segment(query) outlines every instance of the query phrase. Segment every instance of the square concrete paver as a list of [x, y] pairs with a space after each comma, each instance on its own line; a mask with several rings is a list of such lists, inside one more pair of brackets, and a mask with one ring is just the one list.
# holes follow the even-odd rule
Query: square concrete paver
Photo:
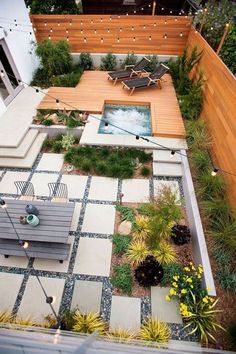
[[64, 159], [64, 155], [62, 154], [47, 153], [43, 153], [42, 157], [36, 169], [36, 170], [53, 171], [60, 171], [62, 167]]
[[17, 194], [17, 192], [16, 188], [14, 184], [15, 181], [27, 181], [30, 175], [30, 172], [15, 172], [10, 171], [6, 172], [2, 179], [0, 183], [0, 193], [6, 193], [13, 194]]
[[151, 299], [152, 317], [156, 317], [162, 321], [169, 323], [176, 323], [181, 324], [182, 322], [182, 318], [179, 311], [179, 306], [177, 301], [171, 299], [171, 301], [167, 301], [165, 298], [166, 295], [169, 295], [169, 292], [170, 288], [166, 287], [162, 287], [154, 286], [156, 287], [151, 287]]
[[113, 234], [114, 230], [115, 214], [115, 206], [111, 205], [88, 204], [86, 206], [84, 219], [82, 227], [82, 232], [94, 233], [105, 234]]
[[0, 272], [0, 290], [1, 288], [0, 295], [0, 307], [1, 311], [7, 310], [11, 311], [12, 310], [14, 305], [21, 285], [23, 280], [23, 275], [19, 274], [15, 274], [7, 273]]
[[111, 259], [112, 251], [112, 244], [111, 240], [94, 238], [80, 237], [74, 268], [74, 273], [84, 274], [88, 275], [109, 276], [110, 272]]
[[76, 231], [77, 229], [80, 215], [81, 207], [81, 203], [75, 203], [74, 211], [71, 224], [70, 229], [70, 231]]
[[100, 309], [102, 292], [102, 282], [76, 280], [75, 283], [74, 289], [71, 306], [71, 310], [77, 307], [81, 313], [92, 312], [96, 313], [100, 313]]
[[120, 328], [125, 329], [133, 333], [133, 332], [137, 333], [140, 329], [141, 319], [141, 298], [136, 298], [117, 296], [112, 296], [110, 323], [109, 330], [111, 331]]
[[31, 183], [33, 184], [36, 197], [37, 196], [49, 196], [49, 192], [48, 183], [56, 183], [59, 176], [58, 174], [42, 173], [34, 173], [33, 178], [32, 176]]
[[27, 268], [28, 262], [28, 258], [23, 256], [11, 256], [8, 258], [6, 258], [2, 255], [0, 255], [0, 266], [13, 267], [23, 268]]
[[71, 244], [70, 253], [68, 259], [63, 261], [63, 263], [60, 263], [58, 260], [46, 259], [35, 258], [34, 263], [34, 268], [38, 270], [52, 271], [61, 272], [67, 272], [70, 260], [71, 254], [73, 248], [74, 240], [75, 237], [73, 236], [69, 236], [69, 238], [68, 243]]
[[[46, 302], [45, 296], [35, 276], [30, 276], [27, 282], [26, 287], [19, 310], [18, 315], [23, 317], [27, 317], [29, 316], [40, 323], [44, 321], [44, 317], [52, 313], [50, 306]], [[53, 305], [55, 312], [58, 313], [60, 305], [64, 287], [65, 280], [63, 279], [40, 277], [40, 280], [48, 296], [56, 296], [56, 301]]]
[[94, 200], [99, 200], [116, 201], [117, 199], [118, 179], [112, 178], [103, 177], [99, 177], [94, 176], [92, 179], [88, 198]]
[[148, 202], [150, 197], [149, 186], [149, 180], [147, 179], [128, 179], [122, 181], [122, 193], [123, 195], [122, 200], [125, 202], [139, 203], [143, 203]]
[[180, 194], [179, 185], [177, 181], [173, 181], [159, 180], [154, 180], [154, 196], [157, 196], [160, 190], [165, 186], [167, 186], [171, 188], [172, 193], [175, 193], [176, 195], [176, 200], [179, 201], [180, 199]]
[[88, 177], [87, 176], [67, 175], [63, 175], [61, 181], [61, 183], [65, 183], [67, 185], [68, 193], [68, 197], [71, 198], [78, 198], [82, 199], [84, 195], [86, 185]]

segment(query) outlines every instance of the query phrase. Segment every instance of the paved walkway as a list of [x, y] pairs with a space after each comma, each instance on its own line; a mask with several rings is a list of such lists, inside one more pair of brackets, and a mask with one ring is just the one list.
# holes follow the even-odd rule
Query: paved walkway
[[17, 147], [22, 139], [26, 133], [32, 121], [32, 117], [36, 114], [36, 108], [37, 106], [44, 96], [42, 93], [36, 94], [35, 90], [31, 87], [27, 87], [20, 92], [15, 99], [11, 102], [6, 111], [0, 117], [0, 147]]

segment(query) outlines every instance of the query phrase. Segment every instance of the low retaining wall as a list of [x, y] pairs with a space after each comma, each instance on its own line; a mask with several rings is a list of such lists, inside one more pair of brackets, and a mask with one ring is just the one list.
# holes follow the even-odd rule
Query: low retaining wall
[[[203, 229], [200, 215], [196, 197], [195, 193], [190, 169], [187, 157], [182, 156], [183, 180], [182, 178], [184, 192], [186, 209], [189, 225], [191, 231], [193, 248], [193, 254], [194, 260], [196, 264], [202, 264], [204, 272], [203, 275], [203, 286], [210, 289], [208, 293], [212, 296], [216, 296], [216, 291], [212, 272], [209, 257]], [[181, 150], [181, 154], [186, 154], [186, 150]]]
[[51, 138], [55, 137], [60, 134], [66, 135], [67, 134], [73, 135], [74, 137], [79, 138], [80, 138], [84, 129], [84, 127], [71, 128], [67, 128], [66, 126], [57, 125], [47, 126], [41, 125], [31, 124], [30, 128], [32, 129], [36, 129], [41, 133], [47, 133], [48, 137]]
[[[93, 63], [93, 67], [99, 69], [101, 64], [101, 58], [105, 56], [107, 54], [105, 53], [90, 53]], [[117, 65], [115, 69], [120, 69], [121, 65], [126, 57], [127, 56], [127, 52], [126, 54], [114, 54], [116, 57], [117, 61]], [[158, 59], [159, 62], [163, 62], [168, 60], [171, 58], [174, 60], [178, 59], [176, 55], [157, 55]], [[72, 56], [75, 63], [77, 63], [79, 60], [80, 53], [72, 53]], [[141, 60], [143, 57], [149, 55], [147, 54], [134, 54], [137, 56], [138, 60]]]

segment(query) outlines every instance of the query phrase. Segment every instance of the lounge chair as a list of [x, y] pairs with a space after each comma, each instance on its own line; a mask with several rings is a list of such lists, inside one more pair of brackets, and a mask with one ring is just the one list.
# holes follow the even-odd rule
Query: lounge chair
[[158, 85], [161, 89], [161, 79], [163, 75], [167, 72], [168, 72], [169, 68], [163, 64], [160, 64], [155, 70], [155, 71], [148, 76], [144, 77], [137, 78], [129, 80], [122, 81], [123, 87], [128, 89], [131, 90], [130, 95], [132, 94], [136, 87], [137, 88], [142, 88], [152, 86], [158, 84]]
[[148, 58], [144, 57], [136, 64], [134, 65], [127, 65], [124, 70], [111, 72], [108, 73], [108, 79], [113, 80], [115, 85], [118, 80], [120, 80], [131, 77], [136, 76], [144, 72], [147, 73], [145, 70], [145, 68], [148, 64], [150, 61]]

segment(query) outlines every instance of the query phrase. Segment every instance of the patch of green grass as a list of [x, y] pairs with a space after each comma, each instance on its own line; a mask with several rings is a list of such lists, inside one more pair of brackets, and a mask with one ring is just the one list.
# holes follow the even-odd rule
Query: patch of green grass
[[129, 235], [115, 234], [114, 233], [112, 241], [113, 243], [113, 253], [117, 255], [121, 255], [122, 254], [128, 249], [131, 239], [131, 238]]
[[124, 294], [131, 295], [132, 293], [133, 280], [132, 275], [130, 264], [126, 263], [122, 264], [122, 265], [114, 267], [114, 275], [111, 279], [111, 281], [112, 285], [122, 290]]
[[65, 161], [73, 164], [77, 168], [87, 172], [95, 173], [103, 175], [108, 177], [121, 178], [130, 178], [133, 176], [136, 162], [136, 159], [144, 163], [151, 159], [151, 154], [146, 154], [143, 150], [129, 149], [116, 149], [105, 147], [102, 148], [86, 146], [84, 147], [78, 147], [75, 152], [74, 148], [72, 154], [70, 154], [70, 149], [65, 156]]

